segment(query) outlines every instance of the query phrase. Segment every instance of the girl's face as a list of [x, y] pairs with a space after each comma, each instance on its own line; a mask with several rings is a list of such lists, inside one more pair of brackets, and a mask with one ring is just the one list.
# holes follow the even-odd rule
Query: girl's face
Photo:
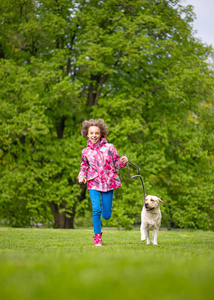
[[99, 127], [97, 126], [90, 126], [88, 130], [88, 134], [87, 136], [91, 142], [93, 144], [94, 144], [100, 141], [101, 137], [101, 132]]

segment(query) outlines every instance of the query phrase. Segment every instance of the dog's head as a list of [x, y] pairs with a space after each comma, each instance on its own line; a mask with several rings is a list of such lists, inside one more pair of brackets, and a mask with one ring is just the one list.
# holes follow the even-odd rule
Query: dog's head
[[146, 211], [150, 211], [158, 207], [159, 207], [160, 203], [164, 204], [166, 203], [159, 198], [155, 196], [149, 195], [145, 198], [145, 207]]

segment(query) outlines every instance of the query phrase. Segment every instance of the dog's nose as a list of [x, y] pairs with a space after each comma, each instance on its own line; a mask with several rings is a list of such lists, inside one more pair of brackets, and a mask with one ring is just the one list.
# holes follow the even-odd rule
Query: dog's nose
[[148, 207], [148, 203], [145, 203], [145, 207]]

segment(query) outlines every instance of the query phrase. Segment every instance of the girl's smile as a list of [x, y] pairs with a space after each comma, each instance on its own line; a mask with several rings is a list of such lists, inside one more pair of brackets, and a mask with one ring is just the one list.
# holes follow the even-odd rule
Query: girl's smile
[[100, 142], [101, 136], [101, 132], [99, 127], [97, 126], [90, 126], [88, 130], [88, 134], [87, 136], [93, 145], [94, 144], [98, 142]]

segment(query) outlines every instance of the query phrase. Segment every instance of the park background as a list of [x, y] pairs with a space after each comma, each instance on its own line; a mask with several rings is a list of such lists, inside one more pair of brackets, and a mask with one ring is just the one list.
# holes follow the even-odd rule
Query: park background
[[[212, 300], [214, 292], [214, 221], [213, 180], [214, 146], [213, 89], [213, 48], [196, 36], [192, 26], [196, 16], [192, 7], [179, 0], [102, 0], [42, 0], [0, 0], [0, 210], [0, 298], [8, 300], [54, 300], [129, 299], [164, 300]], [[163, 218], [157, 246], [141, 243], [139, 227], [140, 215], [143, 204], [143, 191], [139, 178], [129, 180], [126, 168], [119, 171], [123, 186], [115, 192], [112, 219], [103, 223], [103, 247], [94, 247], [91, 217], [91, 206], [86, 186], [80, 186], [77, 181], [80, 164], [81, 151], [86, 145], [87, 140], [80, 135], [82, 121], [91, 118], [103, 118], [109, 127], [108, 142], [113, 143], [121, 156], [126, 154], [131, 161], [138, 165], [145, 184], [146, 194], [156, 194], [167, 204], [161, 206]], [[133, 176], [137, 171], [130, 168]]]
[[[81, 123], [87, 118], [103, 118], [109, 127], [108, 142], [113, 143], [121, 156], [126, 154], [130, 160], [140, 167], [147, 194], [157, 195], [167, 204], [162, 207], [162, 226], [168, 228], [181, 228], [213, 230], [214, 195], [213, 174], [214, 155], [213, 48], [203, 42], [193, 34], [192, 24], [195, 17], [192, 6], [185, 5], [179, 1], [135, 0], [78, 1], [56, 0], [32, 1], [0, 1], [1, 18], [0, 37], [0, 99], [1, 103], [0, 116], [0, 218], [2, 226], [25, 227], [44, 226], [58, 228], [71, 228], [91, 225], [91, 206], [86, 187], [78, 184], [77, 178], [80, 166], [81, 150], [86, 147], [87, 140], [80, 135]], [[107, 222], [103, 221], [104, 226], [119, 227], [130, 229], [139, 224], [141, 211], [143, 204], [143, 191], [139, 179], [130, 180], [127, 175], [127, 169], [122, 169], [119, 173], [123, 186], [115, 192], [112, 218]]]

